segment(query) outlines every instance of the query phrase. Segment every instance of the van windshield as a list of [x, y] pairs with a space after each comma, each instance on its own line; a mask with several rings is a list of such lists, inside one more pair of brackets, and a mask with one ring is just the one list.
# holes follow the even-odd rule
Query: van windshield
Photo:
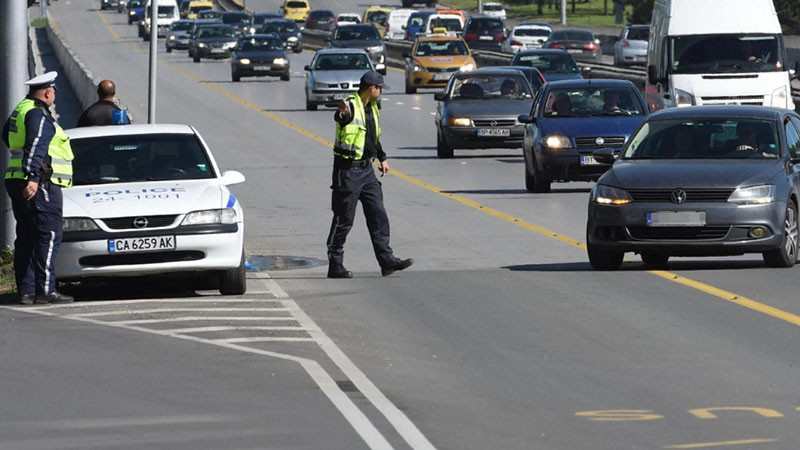
[[731, 73], [784, 71], [785, 66], [782, 53], [782, 40], [780, 35], [703, 35], [675, 36], [670, 39], [670, 50], [671, 73], [677, 74], [708, 73], [726, 72]]

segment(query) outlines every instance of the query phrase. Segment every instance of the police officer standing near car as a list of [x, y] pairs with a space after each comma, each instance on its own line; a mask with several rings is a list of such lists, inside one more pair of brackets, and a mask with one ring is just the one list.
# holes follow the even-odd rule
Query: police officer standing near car
[[73, 301], [72, 297], [57, 292], [54, 265], [62, 235], [62, 188], [72, 187], [72, 163], [73, 155], [68, 137], [63, 130], [55, 121], [49, 109], [54, 103], [56, 91], [55, 82], [57, 72], [49, 72], [25, 82], [29, 87], [29, 94], [18, 105], [4, 124], [2, 136], [11, 152], [8, 166], [5, 172], [5, 187], [11, 199], [16, 225], [14, 264], [17, 289], [21, 304], [46, 303], [69, 303]]
[[348, 96], [340, 105], [334, 117], [336, 124], [336, 134], [334, 148], [334, 164], [332, 178], [332, 203], [333, 219], [327, 242], [329, 265], [328, 278], [352, 278], [353, 274], [343, 266], [343, 249], [346, 238], [353, 224], [358, 202], [362, 203], [375, 255], [381, 268], [382, 275], [386, 276], [409, 267], [414, 263], [413, 259], [397, 259], [389, 245], [390, 234], [388, 217], [384, 208], [382, 188], [371, 165], [376, 157], [380, 163], [381, 177], [390, 170], [380, 142], [381, 131], [377, 103], [385, 84], [382, 75], [374, 71], [368, 71], [360, 79], [359, 91]]

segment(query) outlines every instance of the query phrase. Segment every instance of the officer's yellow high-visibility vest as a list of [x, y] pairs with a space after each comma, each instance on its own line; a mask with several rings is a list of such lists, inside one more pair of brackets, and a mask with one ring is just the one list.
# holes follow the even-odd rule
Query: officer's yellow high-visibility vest
[[[353, 120], [343, 127], [337, 122], [336, 125], [336, 138], [334, 148], [334, 155], [343, 158], [357, 160], [363, 158], [363, 152], [366, 139], [366, 129], [365, 108], [358, 93], [353, 93], [347, 97], [345, 101], [351, 101], [353, 106]], [[375, 102], [371, 102], [376, 133], [376, 145], [381, 134], [379, 118], [379, 111]]]
[[[9, 127], [9, 145], [11, 153], [8, 166], [5, 172], [5, 179], [28, 179], [22, 167], [26, 134], [25, 120], [27, 113], [37, 107], [33, 99], [26, 98], [16, 107], [11, 116]], [[48, 154], [52, 171], [50, 178], [51, 183], [64, 187], [71, 187], [73, 182], [73, 176], [72, 161], [74, 157], [68, 137], [64, 131], [58, 124], [54, 122], [55, 133], [48, 147]]]

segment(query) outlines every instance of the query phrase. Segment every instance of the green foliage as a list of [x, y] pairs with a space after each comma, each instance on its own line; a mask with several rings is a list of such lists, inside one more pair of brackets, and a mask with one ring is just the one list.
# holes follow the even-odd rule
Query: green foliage
[[774, 0], [774, 3], [777, 13], [785, 34], [800, 34], [800, 3], [796, 0]]
[[43, 17], [40, 17], [35, 19], [31, 22], [30, 26], [34, 28], [45, 28], [47, 24], [47, 19]]
[[3, 250], [0, 250], [0, 293], [9, 293], [15, 291], [15, 286], [13, 264], [13, 251], [11, 247], [9, 247]]
[[[567, 21], [568, 25], [585, 26], [605, 26], [621, 28], [622, 24], [615, 23], [614, 0], [574, 0], [574, 14], [573, 11], [573, 0], [567, 0]], [[560, 23], [560, 7], [561, 0], [499, 0], [505, 5], [508, 18], [540, 20], [553, 23]], [[477, 10], [477, 0], [449, 0], [445, 3], [456, 8], [467, 10]], [[626, 6], [626, 13], [630, 13], [631, 7]]]
[[636, 24], [649, 24], [650, 22], [654, 5], [654, 0], [627, 0], [626, 3], [630, 4], [632, 8], [631, 13], [627, 16], [628, 22]]

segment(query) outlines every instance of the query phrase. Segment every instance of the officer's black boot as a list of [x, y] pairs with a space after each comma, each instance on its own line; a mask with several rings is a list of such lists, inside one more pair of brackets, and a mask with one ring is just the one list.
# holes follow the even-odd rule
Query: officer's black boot
[[353, 273], [345, 268], [342, 264], [330, 263], [327, 276], [329, 278], [353, 278]]
[[35, 294], [30, 293], [28, 294], [19, 294], [19, 303], [25, 305], [32, 305], [34, 304]]
[[396, 271], [401, 271], [413, 265], [414, 261], [411, 257], [407, 259], [396, 259], [391, 266], [383, 267], [381, 268], [381, 272], [382, 276], [386, 276], [390, 275]]
[[59, 304], [70, 303], [74, 302], [74, 297], [55, 291], [45, 295], [38, 294], [35, 299], [35, 303], [42, 303]]

